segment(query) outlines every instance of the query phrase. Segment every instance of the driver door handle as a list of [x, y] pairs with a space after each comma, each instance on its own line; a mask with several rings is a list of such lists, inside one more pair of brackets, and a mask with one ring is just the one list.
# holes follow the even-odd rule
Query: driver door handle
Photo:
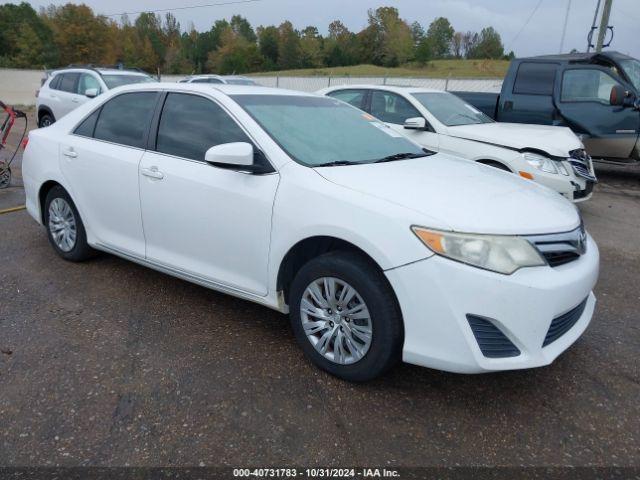
[[70, 147], [63, 150], [63, 155], [69, 158], [77, 158], [78, 156], [77, 152], [71, 147]]
[[159, 171], [157, 167], [153, 166], [154, 167], [146, 168], [142, 168], [141, 170], [141, 174], [148, 177], [160, 180], [164, 178], [164, 174], [163, 173]]

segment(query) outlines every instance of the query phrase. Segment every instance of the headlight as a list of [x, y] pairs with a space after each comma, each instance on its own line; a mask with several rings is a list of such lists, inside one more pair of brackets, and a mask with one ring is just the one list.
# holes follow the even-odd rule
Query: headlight
[[557, 174], [558, 170], [556, 166], [556, 162], [544, 156], [530, 152], [526, 152], [522, 154], [525, 160], [532, 166], [539, 170], [549, 173]]
[[525, 239], [513, 236], [499, 236], [446, 232], [418, 227], [412, 227], [413, 231], [417, 236], [430, 250], [439, 255], [467, 264], [488, 270], [509, 275], [523, 267], [544, 266], [546, 262], [532, 245]]

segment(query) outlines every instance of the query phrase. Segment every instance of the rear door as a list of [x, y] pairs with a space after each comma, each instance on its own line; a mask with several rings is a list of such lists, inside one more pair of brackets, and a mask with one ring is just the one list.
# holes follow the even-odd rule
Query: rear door
[[584, 135], [583, 142], [589, 154], [595, 157], [628, 159], [638, 139], [640, 124], [640, 114], [637, 110], [610, 105], [609, 101], [611, 89], [614, 85], [622, 85], [626, 90], [631, 89], [608, 68], [590, 65], [588, 66], [571, 66], [563, 71], [562, 80], [557, 89], [558, 109], [565, 122], [575, 133]]
[[57, 121], [59, 119], [79, 106], [80, 102], [80, 97], [77, 93], [78, 83], [81, 74], [77, 72], [68, 72], [63, 74], [57, 86], [57, 95], [59, 96], [58, 113], [54, 112]]
[[139, 199], [138, 168], [147, 142], [150, 125], [159, 94], [155, 92], [136, 92], [121, 94], [109, 100], [77, 126], [73, 135], [68, 135], [61, 145], [60, 158], [61, 169], [70, 188], [72, 197], [91, 232], [99, 244], [137, 257], [144, 258], [145, 248]]
[[204, 161], [205, 153], [211, 146], [236, 142], [254, 143], [247, 134], [221, 105], [207, 97], [195, 94], [171, 92], [167, 94], [158, 123], [156, 141], [145, 154], [140, 166], [140, 193], [147, 259], [196, 278], [222, 285], [229, 288], [261, 295], [267, 295], [268, 277], [267, 273], [273, 203], [279, 178], [278, 174], [254, 175], [239, 171], [214, 167]]
[[548, 125], [553, 125], [557, 117], [553, 97], [559, 64], [550, 62], [522, 62], [518, 67], [511, 92], [503, 91], [499, 99], [498, 112], [498, 120], [502, 122], [525, 123]]
[[372, 90], [371, 92], [369, 112], [375, 117], [383, 121], [398, 133], [407, 136], [415, 142], [432, 151], [438, 151], [439, 145], [439, 135], [433, 131], [433, 127], [429, 123], [428, 119], [425, 119], [429, 131], [419, 130], [405, 129], [404, 126], [405, 121], [410, 118], [425, 118], [407, 99], [393, 92], [378, 90]]

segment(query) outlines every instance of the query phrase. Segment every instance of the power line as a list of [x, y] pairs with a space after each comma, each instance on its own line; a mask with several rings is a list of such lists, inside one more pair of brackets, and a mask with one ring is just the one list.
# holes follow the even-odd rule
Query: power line
[[565, 39], [568, 21], [570, 11], [571, 7], [571, 0], [568, 0], [567, 8], [563, 27], [560, 44], [559, 53], [561, 54], [563, 50], [564, 46]]
[[504, 49], [506, 50], [510, 50], [513, 45], [523, 31], [529, 23], [539, 8], [543, 1], [544, 0], [539, 0], [537, 4], [530, 14], [523, 26], [521, 28], [512, 40], [509, 45], [509, 48]]
[[102, 16], [109, 17], [113, 17], [127, 15], [134, 15], [144, 13], [159, 13], [171, 11], [183, 10], [199, 8], [204, 8], [208, 7], [229, 5], [242, 4], [253, 3], [263, 1], [261, 0], [237, 0], [235, 1], [231, 1], [215, 3], [203, 4], [194, 5], [170, 8], [160, 9], [154, 9], [137, 11], [117, 13], [111, 14], [105, 14]]

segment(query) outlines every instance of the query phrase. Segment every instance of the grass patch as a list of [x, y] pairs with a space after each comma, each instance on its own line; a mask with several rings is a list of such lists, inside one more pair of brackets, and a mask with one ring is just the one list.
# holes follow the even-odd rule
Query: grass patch
[[345, 76], [373, 76], [439, 78], [445, 78], [449, 76], [456, 78], [503, 78], [507, 71], [510, 61], [502, 60], [434, 60], [423, 66], [411, 65], [394, 68], [388, 68], [372, 65], [360, 65], [344, 67], [288, 70], [269, 72], [261, 72], [252, 75], [259, 76], [332, 76], [336, 77]]

